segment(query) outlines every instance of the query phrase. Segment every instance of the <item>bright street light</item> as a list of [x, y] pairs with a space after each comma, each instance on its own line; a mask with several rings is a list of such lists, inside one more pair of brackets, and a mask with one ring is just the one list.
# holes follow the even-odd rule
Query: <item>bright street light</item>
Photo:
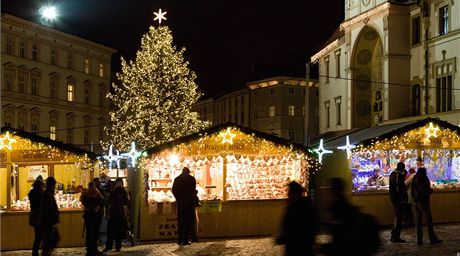
[[42, 17], [42, 23], [45, 25], [53, 26], [54, 21], [57, 17], [57, 11], [55, 7], [53, 6], [45, 6], [40, 9], [40, 11], [39, 11]]

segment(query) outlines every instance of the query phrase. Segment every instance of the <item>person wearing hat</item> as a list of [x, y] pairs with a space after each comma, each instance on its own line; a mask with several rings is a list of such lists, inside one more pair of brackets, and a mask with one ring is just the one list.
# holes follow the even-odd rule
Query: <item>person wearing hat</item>
[[33, 186], [29, 193], [28, 192], [28, 197], [30, 202], [29, 225], [33, 227], [35, 236], [33, 244], [32, 252], [32, 256], [39, 256], [38, 250], [39, 252], [40, 245], [43, 239], [43, 233], [40, 225], [39, 218], [40, 208], [40, 204], [43, 192], [45, 187], [42, 176], [38, 176], [36, 180], [34, 181]]
[[392, 228], [390, 241], [394, 243], [402, 243], [407, 242], [401, 238], [400, 236], [401, 232], [401, 228], [404, 212], [405, 205], [408, 201], [408, 195], [404, 181], [407, 173], [405, 169], [405, 164], [402, 162], [398, 162], [397, 167], [390, 175], [389, 182], [389, 189], [390, 199], [394, 209], [394, 213], [393, 228]]

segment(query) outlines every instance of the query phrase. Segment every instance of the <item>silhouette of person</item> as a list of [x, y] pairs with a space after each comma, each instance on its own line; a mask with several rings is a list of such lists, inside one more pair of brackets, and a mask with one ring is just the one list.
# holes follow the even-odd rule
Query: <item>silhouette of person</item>
[[59, 216], [59, 212], [57, 204], [54, 195], [55, 195], [56, 181], [53, 176], [46, 179], [46, 188], [42, 196], [40, 204], [40, 212], [39, 216], [40, 222], [43, 232], [43, 246], [42, 255], [47, 256], [51, 255], [52, 250], [54, 249], [59, 240], [59, 235], [57, 227], [57, 223], [60, 223]]
[[104, 253], [112, 249], [113, 245], [113, 240], [115, 240], [115, 248], [118, 253], [121, 249], [122, 245], [121, 241], [124, 236], [128, 226], [129, 207], [130, 201], [129, 195], [123, 186], [123, 179], [117, 178], [115, 181], [113, 191], [110, 193], [108, 201], [108, 216], [107, 239], [105, 247], [103, 251]]
[[99, 235], [100, 224], [102, 217], [103, 206], [102, 203], [103, 197], [97, 188], [94, 182], [89, 182], [87, 190], [83, 192], [80, 199], [84, 207], [84, 212], [83, 216], [84, 220], [85, 230], [86, 231], [85, 236], [86, 256], [92, 256], [101, 255], [97, 248], [97, 242]]
[[176, 200], [177, 208], [178, 230], [178, 239], [177, 243], [180, 245], [188, 245], [192, 243], [189, 240], [189, 235], [193, 226], [195, 219], [195, 201], [196, 179], [190, 175], [190, 171], [188, 167], [184, 167], [181, 174], [175, 178], [173, 183], [172, 192]]
[[416, 228], [417, 244], [422, 246], [423, 242], [423, 235], [422, 218], [424, 215], [429, 237], [431, 244], [437, 244], [443, 242], [436, 235], [434, 231], [432, 220], [431, 208], [430, 203], [430, 196], [432, 192], [429, 179], [426, 173], [426, 169], [422, 167], [423, 168], [419, 168], [413, 179], [411, 190], [412, 195], [414, 200], [414, 205], [416, 216]]
[[298, 183], [293, 181], [288, 184], [288, 198], [287, 200], [288, 204], [285, 210], [284, 217], [282, 221], [281, 233], [276, 240], [277, 244], [285, 244], [285, 254], [288, 256], [301, 255], [303, 256], [314, 255], [314, 245], [315, 239], [317, 218], [316, 217], [316, 212], [309, 197], [303, 197], [304, 188]]
[[29, 225], [33, 227], [34, 229], [35, 236], [33, 244], [32, 252], [32, 256], [37, 256], [40, 254], [38, 253], [43, 237], [43, 232], [39, 221], [40, 205], [42, 196], [45, 186], [43, 180], [44, 179], [40, 176], [34, 181], [32, 190], [28, 193], [28, 197], [30, 202]]
[[402, 221], [404, 216], [404, 210], [405, 206], [408, 201], [408, 195], [404, 181], [407, 172], [405, 169], [405, 164], [402, 162], [398, 162], [397, 167], [390, 175], [389, 182], [389, 191], [390, 199], [394, 209], [394, 217], [393, 224], [390, 241], [394, 243], [400, 243], [407, 242], [400, 238]]

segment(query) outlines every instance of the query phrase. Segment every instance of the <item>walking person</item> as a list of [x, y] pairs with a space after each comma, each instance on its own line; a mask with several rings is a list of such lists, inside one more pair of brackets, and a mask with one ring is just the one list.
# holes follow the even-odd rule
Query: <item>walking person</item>
[[312, 203], [309, 197], [303, 197], [304, 189], [299, 183], [292, 181], [288, 186], [288, 202], [282, 222], [281, 233], [276, 240], [277, 244], [285, 244], [285, 255], [290, 256], [305, 256], [314, 255], [314, 246], [316, 231], [316, 224], [317, 220], [315, 211]]
[[193, 224], [195, 220], [195, 201], [196, 179], [190, 175], [190, 171], [188, 167], [184, 167], [181, 174], [175, 178], [173, 183], [172, 192], [176, 200], [177, 206], [178, 232], [178, 245], [190, 245], [189, 236], [190, 232], [193, 227]]
[[129, 210], [128, 206], [130, 202], [130, 200], [127, 192], [123, 186], [123, 180], [120, 178], [116, 178], [113, 190], [110, 194], [108, 201], [108, 210], [107, 239], [104, 251], [105, 252], [112, 250], [113, 246], [113, 240], [115, 240], [115, 248], [118, 253], [121, 249], [121, 242], [125, 235], [128, 225], [127, 221], [128, 221], [127, 217], [129, 216]]
[[83, 192], [81, 197], [81, 201], [84, 207], [84, 214], [83, 214], [85, 230], [85, 236], [86, 256], [93, 256], [102, 255], [102, 253], [98, 251], [97, 247], [97, 243], [99, 235], [100, 223], [101, 223], [103, 207], [102, 202], [103, 198], [101, 194], [97, 188], [94, 182], [89, 182], [87, 191]]
[[43, 231], [43, 243], [42, 256], [49, 256], [56, 245], [59, 241], [59, 235], [57, 227], [57, 223], [59, 223], [59, 212], [57, 204], [54, 195], [55, 195], [56, 181], [53, 176], [46, 179], [46, 188], [42, 196], [40, 204], [40, 211], [39, 218], [41, 227]]
[[423, 232], [422, 219], [424, 216], [426, 225], [428, 230], [428, 234], [430, 241], [432, 245], [441, 243], [442, 241], [436, 235], [434, 231], [432, 220], [431, 208], [430, 203], [430, 196], [432, 192], [429, 179], [426, 173], [426, 169], [422, 167], [418, 169], [413, 179], [411, 191], [414, 199], [414, 205], [416, 216], [416, 228], [417, 244], [422, 246], [423, 242]]
[[32, 252], [32, 256], [39, 256], [39, 251], [40, 245], [43, 239], [43, 231], [40, 224], [39, 219], [41, 199], [45, 186], [43, 182], [43, 178], [39, 175], [35, 181], [34, 181], [32, 190], [28, 193], [28, 197], [30, 202], [29, 225], [33, 227], [35, 236], [33, 244]]
[[390, 241], [394, 243], [402, 243], [407, 242], [400, 238], [402, 221], [404, 216], [404, 210], [405, 206], [408, 201], [408, 196], [405, 184], [404, 182], [406, 174], [405, 165], [403, 162], [398, 162], [397, 167], [390, 175], [389, 182], [389, 189], [390, 199], [394, 209], [394, 217], [393, 224]]

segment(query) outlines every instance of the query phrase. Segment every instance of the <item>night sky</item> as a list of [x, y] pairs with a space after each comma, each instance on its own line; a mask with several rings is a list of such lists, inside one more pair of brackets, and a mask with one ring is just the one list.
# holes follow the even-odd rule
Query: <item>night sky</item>
[[[198, 76], [197, 83], [206, 96], [211, 96], [243, 86], [245, 82], [277, 75], [286, 75], [303, 77], [305, 73], [305, 64], [308, 60], [330, 36], [343, 19], [344, 0], [57, 0], [53, 1], [59, 9], [60, 17], [55, 26], [56, 29], [117, 49], [119, 53], [113, 56], [112, 70], [120, 71], [120, 54], [127, 59], [133, 59], [139, 46], [142, 35], [147, 32], [150, 25], [155, 25], [153, 11], [157, 12], [159, 8], [166, 12], [167, 19], [161, 25], [168, 25], [173, 33], [175, 46], [186, 48], [185, 57], [190, 63], [190, 67]], [[2, 11], [36, 22], [39, 18], [37, 11], [42, 4], [51, 1], [27, 0], [1, 0]]]

